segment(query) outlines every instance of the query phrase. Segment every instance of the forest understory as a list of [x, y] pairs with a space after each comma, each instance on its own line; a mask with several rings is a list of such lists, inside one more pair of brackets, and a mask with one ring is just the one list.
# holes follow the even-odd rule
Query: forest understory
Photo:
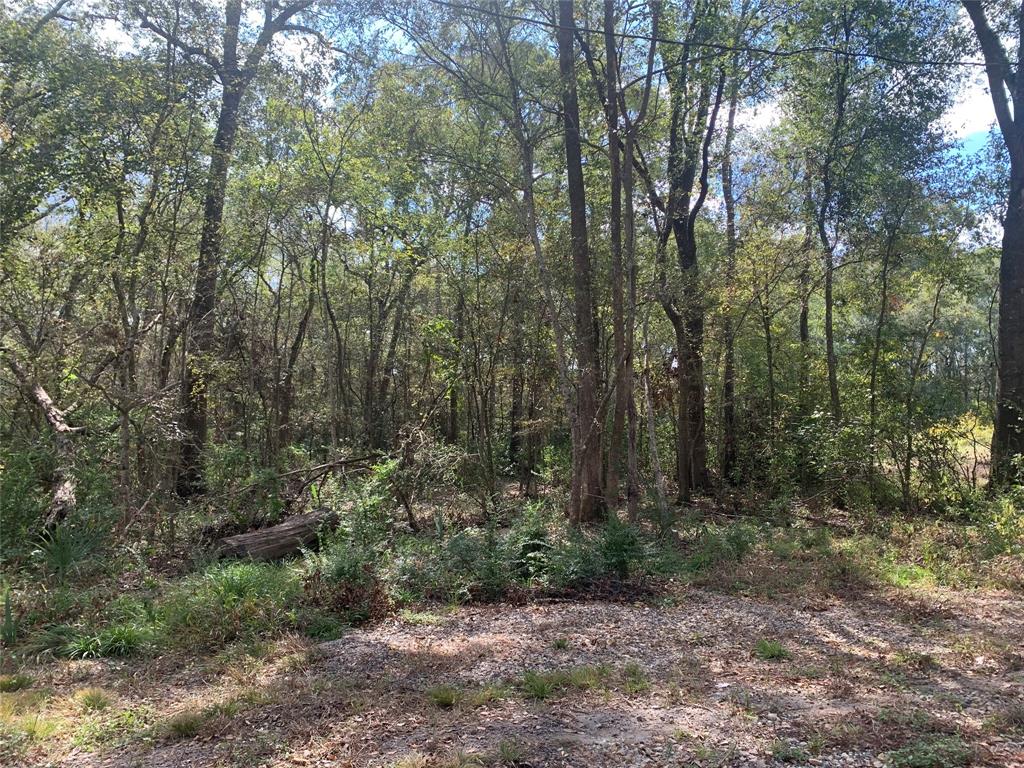
[[[111, 566], [91, 570], [81, 562], [48, 588], [21, 584], [18, 592], [38, 601], [15, 649], [20, 663], [1, 678], [0, 755], [11, 766], [379, 766], [386, 768], [481, 766], [852, 766], [895, 768], [1024, 765], [1024, 567], [1019, 557], [999, 553], [991, 531], [917, 521], [880, 521], [856, 531], [841, 512], [828, 521], [799, 508], [791, 517], [715, 516], [712, 505], [656, 540], [621, 523], [560, 543], [560, 522], [529, 501], [531, 524], [487, 533], [408, 535], [398, 548], [425, 558], [414, 565], [379, 562], [369, 582], [354, 576], [367, 567], [347, 546], [330, 543], [279, 564], [210, 561], [197, 569], [186, 555]], [[78, 611], [77, 632], [62, 631], [48, 619]], [[346, 579], [344, 589], [324, 595], [324, 574]], [[412, 573], [419, 592], [407, 592]]]

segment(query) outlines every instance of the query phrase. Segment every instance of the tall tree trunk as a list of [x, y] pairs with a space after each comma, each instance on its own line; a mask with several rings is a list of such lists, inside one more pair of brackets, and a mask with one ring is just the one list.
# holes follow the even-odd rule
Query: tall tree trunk
[[[1024, 84], [1018, 54], [1013, 65], [999, 36], [989, 25], [982, 2], [963, 0], [963, 5], [970, 18], [985, 59], [989, 89], [997, 119], [1010, 159], [1010, 179], [999, 272], [999, 304], [998, 335], [996, 348], [997, 374], [992, 455], [992, 483], [997, 486], [1020, 482], [1024, 479], [1024, 332], [1024, 128], [1021, 123], [1024, 106]], [[1024, 1], [1016, 13], [1016, 48], [1024, 44]]]
[[609, 153], [611, 194], [609, 218], [611, 253], [611, 278], [614, 362], [614, 407], [611, 432], [609, 437], [605, 492], [608, 504], [617, 504], [619, 496], [621, 454], [630, 393], [625, 382], [632, 374], [627, 367], [628, 359], [625, 323], [625, 299], [622, 238], [622, 196], [621, 141], [619, 134], [618, 95], [618, 67], [616, 42], [614, 30], [615, 17], [613, 0], [605, 0], [604, 7], [605, 77], [605, 98]]
[[599, 396], [599, 355], [592, 286], [592, 273], [587, 233], [585, 189], [584, 185], [573, 37], [575, 26], [572, 0], [559, 0], [558, 50], [562, 92], [564, 140], [567, 172], [573, 270], [576, 353], [579, 376], [577, 404], [578, 424], [575, 469], [572, 486], [569, 515], [576, 523], [592, 521], [603, 515], [605, 503], [601, 479], [602, 461], [602, 431]]
[[[726, 303], [723, 321], [724, 354], [722, 392], [722, 452], [720, 465], [721, 481], [727, 484], [733, 483], [737, 457], [737, 445], [735, 403], [735, 332], [732, 311], [732, 300]], [[736, 255], [737, 245], [735, 200], [732, 171], [732, 147], [735, 130], [735, 119], [738, 103], [738, 82], [734, 81], [731, 88], [721, 172], [726, 221], [726, 296], [731, 298], [734, 294], [734, 285], [736, 278]], [[734, 58], [734, 70], [737, 69]]]
[[[207, 392], [213, 369], [210, 358], [214, 350], [216, 295], [218, 275], [221, 268], [223, 216], [228, 172], [238, 125], [239, 110], [245, 82], [228, 77], [224, 82], [222, 98], [203, 207], [203, 224], [200, 240], [195, 293], [188, 317], [185, 374], [182, 385], [183, 403], [181, 427], [183, 436], [181, 445], [180, 468], [176, 489], [179, 497], [186, 498], [206, 490], [201, 460], [208, 433]], [[236, 42], [239, 18], [234, 17]], [[237, 8], [240, 16], [240, 3]]]

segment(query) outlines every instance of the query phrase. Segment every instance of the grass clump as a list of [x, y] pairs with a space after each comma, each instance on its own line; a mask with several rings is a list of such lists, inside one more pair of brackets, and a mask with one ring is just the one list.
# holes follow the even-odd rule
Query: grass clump
[[557, 650], [567, 650], [570, 644], [568, 638], [560, 637], [553, 640], [552, 647]]
[[284, 566], [246, 562], [215, 565], [180, 582], [167, 596], [157, 609], [166, 637], [172, 642], [196, 646], [216, 647], [238, 638], [263, 636], [291, 625], [293, 617], [289, 611], [300, 595], [301, 585], [294, 571]]
[[969, 764], [971, 757], [971, 749], [958, 736], [941, 736], [916, 741], [889, 753], [888, 765], [892, 768], [958, 768]]
[[599, 687], [607, 680], [609, 672], [606, 666], [586, 666], [565, 670], [558, 670], [547, 672], [527, 671], [521, 677], [518, 687], [528, 698], [536, 700], [545, 700], [564, 690], [573, 688], [583, 690]]
[[757, 641], [754, 650], [754, 655], [761, 660], [770, 661], [776, 661], [789, 659], [792, 655], [779, 641], [775, 640], [762, 638]]
[[0, 676], [0, 693], [11, 693], [22, 690], [31, 686], [33, 682], [33, 678], [27, 674], [21, 673]]
[[623, 688], [627, 694], [638, 694], [646, 692], [650, 689], [651, 685], [643, 668], [637, 664], [632, 662], [623, 667]]
[[198, 735], [204, 729], [207, 719], [206, 711], [199, 710], [185, 710], [169, 717], [164, 724], [164, 729], [168, 738], [177, 739], [190, 739]]
[[61, 650], [63, 655], [73, 658], [108, 658], [114, 656], [129, 656], [142, 649], [148, 639], [148, 633], [143, 628], [130, 624], [117, 624], [102, 629], [95, 633], [85, 633], [74, 636]]
[[146, 629], [132, 624], [114, 624], [95, 633], [82, 633], [71, 638], [61, 650], [64, 656], [74, 659], [82, 659], [130, 656], [141, 650], [148, 643], [149, 635]]
[[455, 686], [445, 684], [429, 688], [428, 695], [433, 704], [437, 707], [443, 709], [452, 709], [462, 701], [463, 697], [463, 692]]
[[999, 709], [988, 718], [986, 724], [993, 730], [1024, 730], [1024, 703], [1014, 702], [1004, 706]]
[[517, 766], [524, 760], [526, 751], [524, 747], [518, 742], [508, 739], [504, 739], [499, 742], [495, 757], [497, 764], [507, 766]]
[[82, 710], [88, 712], [93, 712], [105, 710], [111, 705], [111, 697], [102, 688], [94, 687], [90, 687], [78, 691], [75, 697]]

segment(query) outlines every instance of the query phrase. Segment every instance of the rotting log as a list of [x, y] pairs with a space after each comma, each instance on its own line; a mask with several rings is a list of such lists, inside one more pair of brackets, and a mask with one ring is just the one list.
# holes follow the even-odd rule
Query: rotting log
[[275, 560], [298, 552], [301, 548], [311, 545], [316, 541], [321, 528], [334, 526], [337, 522], [337, 512], [326, 509], [319, 509], [311, 512], [290, 517], [277, 525], [223, 538], [218, 545], [218, 553], [221, 557], [234, 558], [244, 558], [263, 561]]

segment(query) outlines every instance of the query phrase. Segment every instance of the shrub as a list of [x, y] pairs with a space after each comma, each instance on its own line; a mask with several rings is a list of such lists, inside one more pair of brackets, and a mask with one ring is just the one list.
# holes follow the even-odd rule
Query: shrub
[[100, 530], [92, 527], [78, 527], [67, 523], [43, 534], [39, 549], [42, 555], [44, 566], [48, 572], [61, 579], [65, 578], [71, 571], [79, 568], [97, 548], [100, 541]]
[[615, 514], [611, 514], [602, 529], [598, 547], [606, 571], [623, 580], [629, 577], [631, 567], [643, 557], [643, 549], [640, 537], [636, 529], [629, 525], [622, 522]]
[[748, 526], [742, 525], [732, 525], [723, 530], [703, 525], [698, 532], [695, 550], [686, 563], [687, 569], [696, 572], [705, 571], [723, 562], [740, 562], [752, 549], [756, 541], [756, 531]]
[[373, 554], [369, 549], [359, 546], [342, 534], [325, 542], [320, 552], [307, 554], [305, 566], [307, 571], [303, 583], [305, 598], [308, 603], [328, 609], [352, 624], [360, 623], [369, 619], [382, 602], [382, 591], [376, 574]]
[[285, 566], [244, 562], [215, 565], [180, 582], [157, 607], [157, 615], [168, 638], [175, 643], [218, 646], [240, 637], [254, 637], [272, 633], [292, 624], [293, 618], [291, 611], [299, 596], [301, 587], [297, 574]]

